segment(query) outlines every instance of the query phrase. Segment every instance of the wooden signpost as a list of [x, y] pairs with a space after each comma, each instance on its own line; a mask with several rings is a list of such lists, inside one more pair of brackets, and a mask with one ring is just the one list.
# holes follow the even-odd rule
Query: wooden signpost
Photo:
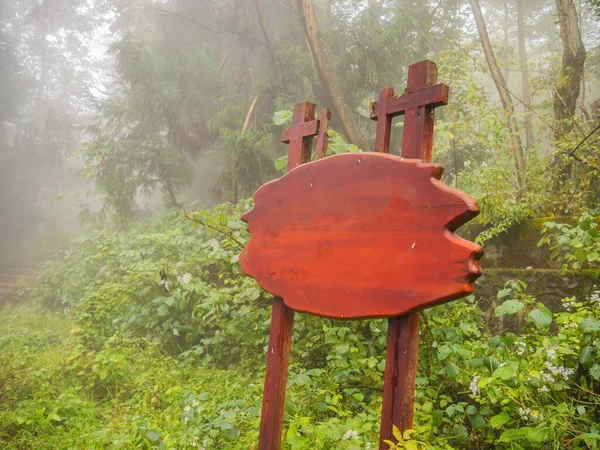
[[[280, 446], [294, 311], [342, 319], [389, 318], [380, 439], [380, 449], [389, 448], [383, 440], [393, 440], [393, 424], [403, 430], [412, 428], [415, 382], [418, 354], [419, 310], [465, 296], [473, 291], [473, 283], [481, 272], [478, 261], [483, 248], [454, 235], [453, 231], [478, 214], [479, 210], [472, 197], [440, 183], [443, 167], [430, 163], [433, 137], [434, 107], [447, 104], [448, 86], [436, 83], [437, 68], [430, 60], [410, 65], [407, 92], [396, 98], [392, 88], [382, 89], [379, 101], [372, 105], [372, 118], [377, 121], [376, 152], [342, 154], [325, 158], [329, 110], [323, 110], [319, 120], [315, 120], [315, 105], [307, 102], [295, 105], [291, 126], [282, 131], [282, 142], [289, 142], [288, 174], [264, 185], [255, 193], [255, 207], [241, 218], [247, 222], [251, 238], [240, 258], [243, 271], [256, 279], [259, 285], [274, 295], [260, 433], [259, 450], [277, 450]], [[402, 157], [389, 155], [391, 118], [404, 114]], [[313, 136], [317, 136], [316, 161], [310, 162]]]

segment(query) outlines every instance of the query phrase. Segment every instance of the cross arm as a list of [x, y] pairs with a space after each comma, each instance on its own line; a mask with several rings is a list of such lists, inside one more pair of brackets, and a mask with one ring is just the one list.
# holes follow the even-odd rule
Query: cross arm
[[319, 122], [318, 120], [310, 120], [312, 121], [305, 122], [282, 129], [281, 138], [281, 142], [285, 143], [289, 143], [292, 138], [297, 137], [304, 137], [316, 135], [318, 134]]
[[[445, 84], [439, 84], [432, 86], [418, 89], [413, 92], [408, 92], [396, 97], [389, 98], [387, 101], [387, 115], [390, 117], [401, 115], [407, 110], [414, 109], [424, 106], [431, 108], [446, 105], [448, 102], [449, 87]], [[379, 101], [371, 103], [371, 120], [378, 120], [378, 107]]]

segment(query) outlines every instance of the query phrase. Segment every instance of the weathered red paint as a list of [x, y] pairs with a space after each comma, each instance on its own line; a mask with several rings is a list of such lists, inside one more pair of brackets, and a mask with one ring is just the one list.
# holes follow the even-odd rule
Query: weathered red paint
[[[259, 442], [258, 450], [280, 450], [282, 426], [284, 413], [287, 377], [294, 318], [294, 311], [285, 305], [280, 297], [274, 297], [273, 301], [269, 342], [263, 398]], [[312, 139], [319, 131], [319, 121], [315, 120], [315, 104], [308, 102], [304, 102], [294, 105], [292, 120], [292, 126], [283, 130], [281, 141], [289, 143], [287, 171], [299, 165], [310, 161]], [[327, 143], [322, 140], [317, 147], [326, 149]], [[325, 140], [328, 123], [324, 123], [324, 138]], [[330, 116], [324, 115], [328, 122]]]
[[312, 150], [312, 138], [318, 134], [318, 122], [315, 118], [315, 104], [308, 102], [305, 102], [294, 105], [292, 119], [292, 125], [282, 131], [281, 141], [289, 144], [287, 168], [288, 171], [300, 164], [310, 161]]
[[345, 153], [301, 165], [279, 179], [265, 184], [255, 194], [255, 207], [241, 218], [247, 222], [251, 237], [240, 258], [242, 269], [270, 293], [282, 298], [286, 305], [297, 311], [335, 318], [397, 317], [467, 295], [473, 291], [473, 282], [481, 273], [477, 261], [481, 252], [480, 247], [455, 235], [452, 231], [478, 214], [479, 210], [474, 200], [466, 194], [438, 182], [443, 167], [382, 153]]
[[[264, 186], [255, 195], [256, 207], [244, 216], [252, 236], [240, 259], [243, 269], [275, 296], [273, 307], [259, 446], [259, 450], [275, 450], [280, 448], [288, 365], [294, 310], [341, 318], [389, 317], [380, 442], [380, 450], [389, 448], [384, 439], [395, 441], [392, 431], [394, 425], [403, 430], [412, 428], [418, 348], [419, 309], [468, 294], [480, 272], [478, 260], [482, 253], [481, 247], [457, 237], [452, 232], [479, 212], [470, 196], [440, 184], [441, 166], [422, 163], [431, 161], [434, 115], [434, 108], [448, 103], [448, 86], [436, 85], [437, 67], [430, 60], [410, 65], [406, 94], [396, 97], [392, 88], [382, 89], [379, 101], [373, 104], [372, 118], [377, 121], [376, 154], [345, 154], [310, 163], [312, 137], [317, 135], [316, 160], [325, 157], [329, 111], [324, 109], [315, 121], [315, 105], [307, 102], [295, 105], [291, 127], [282, 132], [282, 141], [290, 143], [287, 175]], [[389, 152], [392, 117], [404, 114], [402, 158], [380, 154]]]
[[[380, 431], [380, 450], [387, 450], [388, 446], [384, 440], [396, 441], [393, 435], [393, 425], [397, 426], [402, 431], [412, 428], [418, 355], [420, 313], [414, 313], [406, 318], [393, 318], [388, 321], [388, 341], [386, 353], [386, 370], [384, 374], [384, 385], [381, 426]], [[447, 104], [448, 86], [442, 85], [437, 91], [434, 86], [437, 81], [437, 66], [428, 59], [409, 66], [407, 88], [405, 94], [395, 99], [392, 92], [382, 90], [381, 96], [386, 101], [385, 109], [375, 103], [373, 110], [375, 114], [372, 118], [378, 121], [378, 126], [383, 126], [379, 122], [383, 120], [390, 127], [392, 117], [404, 111], [404, 128], [401, 155], [406, 158], [417, 158], [427, 162], [431, 161], [434, 119], [434, 107]], [[389, 152], [389, 135], [378, 141], [377, 151]], [[420, 105], [411, 99], [419, 92]], [[411, 105], [413, 109], [402, 110], [399, 105]], [[401, 101], [402, 97], [410, 97], [410, 101]]]
[[320, 113], [319, 120], [318, 135], [316, 144], [315, 149], [315, 159], [320, 159], [326, 156], [326, 152], [327, 150], [329, 137], [328, 130], [329, 121], [331, 120], [331, 111], [328, 109], [322, 109]]

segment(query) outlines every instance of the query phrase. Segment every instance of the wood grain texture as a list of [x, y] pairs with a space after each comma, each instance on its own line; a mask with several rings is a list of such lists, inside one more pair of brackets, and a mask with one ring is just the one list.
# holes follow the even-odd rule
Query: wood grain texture
[[[282, 427], [285, 407], [286, 387], [294, 319], [294, 311], [285, 305], [280, 297], [273, 298], [269, 343], [267, 357], [258, 449], [263, 450], [280, 450]], [[319, 124], [314, 118], [315, 114], [315, 104], [307, 102], [294, 104], [292, 120], [292, 127], [283, 130], [282, 137], [282, 142], [289, 142], [287, 171], [296, 166], [310, 161], [312, 137], [318, 132]]]
[[294, 318], [294, 311], [285, 306], [281, 298], [274, 297], [273, 301], [269, 343], [267, 355], [266, 374], [262, 406], [259, 445], [258, 450], [280, 450], [281, 437], [285, 403], [286, 386], [288, 374], [288, 367]]
[[294, 105], [292, 119], [292, 125], [282, 131], [281, 141], [289, 144], [287, 171], [288, 171], [299, 165], [310, 161], [312, 150], [312, 139], [318, 132], [318, 121], [315, 120], [315, 112], [316, 104], [308, 102], [303, 102]]
[[375, 152], [389, 153], [389, 149], [391, 133], [392, 116], [388, 114], [388, 103], [394, 100], [394, 89], [389, 87], [381, 89], [380, 94], [379, 101], [374, 103], [372, 107], [375, 112], [372, 116], [373, 120], [377, 120], [376, 135]]
[[[388, 339], [386, 353], [381, 427], [380, 432], [380, 450], [385, 450], [390, 447], [384, 440], [396, 442], [393, 432], [394, 424], [402, 431], [413, 428], [412, 424], [414, 413], [414, 400], [418, 359], [420, 313], [416, 312], [399, 318], [390, 318], [388, 322]], [[438, 85], [431, 88], [437, 81], [437, 66], [428, 59], [409, 66], [407, 87], [405, 95], [393, 99], [394, 103], [386, 106], [385, 112], [388, 122], [394, 116], [404, 112], [404, 125], [401, 155], [406, 158], [418, 158], [426, 162], [431, 162], [434, 121], [434, 108], [447, 103], [448, 87], [444, 85]]]
[[[437, 107], [446, 105], [448, 103], [449, 87], [444, 84], [439, 84], [428, 88], [422, 88], [412, 92], [408, 92], [401, 95], [392, 97], [387, 99], [386, 106], [387, 115], [394, 117], [404, 114], [406, 110], [413, 109], [423, 106]], [[371, 118], [378, 121], [382, 114], [381, 99], [379, 101], [372, 103], [372, 111]]]
[[413, 428], [414, 404], [416, 380], [416, 370], [418, 362], [419, 330], [420, 313], [414, 313], [407, 316], [390, 318], [388, 322], [388, 332], [386, 352], [386, 362], [382, 403], [382, 416], [380, 432], [380, 450], [388, 450], [389, 446], [384, 440], [398, 442], [393, 435], [393, 425], [397, 426], [402, 431]]
[[446, 186], [439, 181], [443, 167], [379, 153], [341, 154], [302, 165], [279, 179], [266, 184], [255, 193], [255, 208], [241, 218], [247, 222], [251, 237], [240, 258], [242, 269], [268, 291], [282, 298], [286, 305], [295, 310], [335, 318], [391, 317], [403, 315], [469, 294], [473, 289], [473, 281], [481, 274], [478, 262], [482, 248], [457, 236], [451, 232], [478, 214], [479, 210], [474, 200], [466, 194]]
[[329, 136], [328, 132], [329, 126], [329, 122], [331, 119], [331, 111], [325, 108], [321, 110], [319, 118], [319, 123], [317, 141], [315, 147], [315, 159], [320, 159], [326, 156], [327, 149], [329, 141]]

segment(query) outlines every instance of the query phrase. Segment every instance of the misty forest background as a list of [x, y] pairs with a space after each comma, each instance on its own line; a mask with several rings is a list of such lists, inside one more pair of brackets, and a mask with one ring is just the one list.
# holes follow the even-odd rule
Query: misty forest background
[[[600, 293], [593, 283], [600, 270], [600, 150], [600, 1], [590, 0], [0, 0], [0, 272], [33, 263], [44, 263], [26, 286], [0, 306], [0, 445], [4, 448], [165, 448], [248, 449], [257, 445], [271, 297], [239, 271], [238, 256], [248, 236], [239, 215], [252, 207], [251, 195], [261, 184], [282, 174], [287, 147], [278, 140], [281, 128], [290, 122], [292, 105], [306, 99], [333, 110], [329, 154], [373, 149], [375, 124], [370, 118], [370, 103], [386, 85], [402, 92], [409, 64], [428, 58], [439, 64], [439, 81], [450, 85], [450, 105], [436, 110], [434, 161], [445, 165], [444, 182], [472, 194], [481, 207], [477, 240], [484, 244], [533, 219], [542, 219], [534, 237], [561, 274], [593, 280], [558, 306], [540, 302], [516, 276], [498, 290], [428, 310], [423, 314], [414, 431], [393, 448], [475, 449], [598, 448], [600, 440]], [[387, 324], [384, 320], [349, 322], [297, 315], [294, 333], [283, 438], [283, 448], [377, 449]], [[392, 134], [392, 153], [400, 150], [402, 122], [396, 121]]]

